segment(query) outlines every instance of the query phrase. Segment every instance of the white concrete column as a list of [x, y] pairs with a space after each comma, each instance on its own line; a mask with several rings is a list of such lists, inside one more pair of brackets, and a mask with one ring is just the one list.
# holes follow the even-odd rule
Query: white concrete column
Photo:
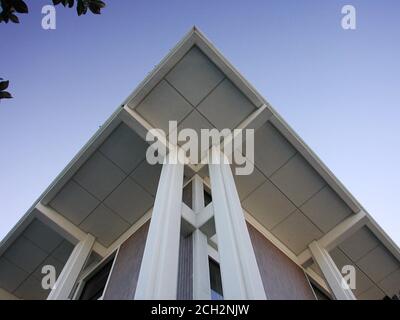
[[166, 163], [163, 164], [150, 224], [141, 266], [135, 295], [135, 299], [176, 299], [177, 286], [180, 231], [182, 205], [183, 171], [184, 167], [181, 153], [179, 153], [179, 162], [177, 153], [170, 151], [166, 158]]
[[245, 220], [243, 212], [233, 177], [228, 160], [223, 154], [212, 150], [209, 166], [212, 197], [218, 244], [223, 293], [225, 299], [266, 299], [265, 292]]
[[210, 300], [211, 298], [210, 275], [209, 271], [208, 248], [207, 236], [202, 232], [198, 228], [192, 233], [193, 243], [193, 300]]
[[[193, 245], [193, 300], [208, 300], [211, 298], [210, 277], [209, 269], [207, 236], [203, 232], [197, 229], [192, 233]], [[193, 210], [197, 215], [202, 211], [205, 206], [204, 199], [204, 185], [202, 179], [196, 174], [192, 180], [192, 196]]]
[[47, 300], [68, 300], [75, 284], [81, 271], [91, 252], [95, 239], [92, 235], [88, 234], [85, 238], [76, 245], [57, 280], [54, 287], [48, 296]]
[[332, 293], [337, 300], [354, 300], [356, 299], [350, 288], [347, 285], [335, 263], [332, 259], [328, 252], [325, 248], [321, 247], [317, 241], [313, 241], [309, 246], [311, 252], [315, 263], [319, 266]]

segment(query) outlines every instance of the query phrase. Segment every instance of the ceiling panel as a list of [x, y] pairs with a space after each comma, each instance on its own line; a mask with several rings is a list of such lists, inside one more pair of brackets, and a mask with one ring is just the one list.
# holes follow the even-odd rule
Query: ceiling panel
[[255, 163], [260, 170], [267, 176], [271, 176], [274, 172], [287, 162], [296, 152], [296, 150], [292, 146], [273, 126], [270, 122], [266, 122], [263, 126], [256, 130], [255, 135], [255, 146], [254, 155]]
[[4, 255], [5, 258], [25, 271], [30, 273], [34, 271], [39, 265], [47, 257], [47, 253], [22, 236], [20, 236], [6, 251]]
[[125, 220], [132, 224], [136, 222], [146, 211], [150, 209], [153, 203], [154, 199], [151, 195], [130, 178], [128, 176], [118, 187], [110, 196], [105, 199], [104, 203], [115, 212], [121, 216]]
[[130, 225], [104, 205], [100, 204], [82, 223], [80, 226], [83, 230], [95, 236], [98, 241], [104, 246], [108, 247], [125, 231], [130, 227]]
[[361, 300], [379, 300], [384, 298], [385, 294], [381, 289], [376, 286], [374, 286], [372, 287], [363, 293], [358, 296], [357, 298]]
[[77, 182], [93, 195], [97, 197], [100, 200], [104, 200], [107, 195], [127, 176], [119, 167], [114, 164], [99, 152], [95, 152], [83, 166], [79, 170], [74, 176], [74, 180]]
[[121, 168], [124, 172], [128, 174], [145, 158], [145, 154], [148, 146], [148, 143], [126, 125], [123, 123], [118, 126], [102, 145], [99, 150], [109, 159], [115, 164]]
[[217, 88], [213, 90], [207, 98], [201, 102], [197, 108], [197, 110], [209, 120], [217, 129], [221, 130], [225, 128], [231, 129], [236, 128], [238, 124], [247, 118], [256, 108], [235, 86], [232, 82], [226, 79], [219, 84]]
[[270, 230], [297, 209], [269, 180], [264, 183], [248, 196], [243, 202], [243, 207], [248, 211], [265, 227]]
[[63, 240], [61, 244], [52, 252], [52, 256], [62, 263], [65, 263], [68, 259], [74, 248], [74, 245], [69, 242], [70, 241], [64, 240]]
[[145, 160], [131, 173], [130, 177], [152, 195], [155, 196], [157, 189], [162, 167], [162, 165], [160, 164], [151, 165]]
[[373, 234], [367, 227], [363, 227], [352, 235], [352, 236], [347, 239], [340, 244], [340, 247], [346, 255], [350, 257], [353, 261], [357, 261], [374, 248], [378, 246], [379, 242]]
[[60, 274], [63, 268], [64, 264], [58, 260], [53, 257], [54, 256], [49, 255], [36, 269], [33, 273], [34, 278], [35, 277], [40, 281], [42, 280], [45, 275], [45, 274], [42, 273], [42, 270], [43, 266], [49, 265], [54, 267], [56, 271], [56, 276], [57, 278]]
[[297, 255], [307, 248], [308, 244], [314, 240], [319, 239], [322, 235], [321, 231], [314, 225], [309, 221], [309, 219], [298, 210], [297, 210], [271, 230], [275, 236], [276, 236], [285, 244]]
[[374, 284], [367, 276], [367, 275], [358, 268], [356, 264], [349, 259], [340, 249], [336, 248], [330, 252], [330, 254], [332, 258], [339, 270], [340, 271], [342, 270], [343, 266], [348, 265], [352, 266], [355, 268], [356, 278], [356, 289], [352, 292], [357, 296], [364, 292], [373, 286]]
[[188, 114], [192, 111], [192, 106], [172, 87], [163, 79], [147, 96], [137, 107], [135, 110], [155, 128], [163, 129], [166, 134], [168, 133], [168, 121], [177, 121], [178, 123]]
[[14, 293], [17, 297], [27, 300], [45, 300], [49, 294], [50, 290], [44, 290], [41, 285], [41, 282], [32, 275], [26, 279], [18, 288]]
[[196, 47], [193, 47], [168, 74], [166, 78], [191, 104], [195, 106], [220, 82], [224, 77], [220, 70]]
[[392, 272], [399, 268], [399, 264], [397, 260], [392, 256], [388, 250], [381, 245], [379, 245], [363, 257], [357, 263], [361, 270], [365, 272], [373, 281], [378, 282], [382, 280]]
[[380, 282], [379, 285], [385, 292], [389, 297], [391, 297], [396, 294], [396, 295], [400, 295], [400, 269], [397, 269], [397, 270], [391, 273]]
[[0, 287], [10, 292], [13, 292], [24, 280], [28, 276], [28, 272], [23, 270], [3, 257], [0, 257]]
[[98, 200], [78, 184], [71, 179], [61, 190], [56, 196], [50, 203], [50, 206], [62, 215], [75, 224], [78, 225], [89, 215], [89, 213], [95, 209], [99, 203], [99, 200]]
[[337, 195], [330, 187], [327, 186], [322, 189], [304, 204], [301, 207], [301, 211], [315, 223], [322, 231], [327, 232], [329, 231], [351, 214], [351, 210]]
[[[189, 128], [194, 130], [197, 134], [197, 137], [201, 137], [201, 129], [210, 129], [214, 128], [211, 123], [209, 123], [198, 111], [194, 110], [181, 122], [178, 127], [178, 135], [181, 130]], [[190, 139], [191, 143], [197, 142], [197, 147], [198, 155], [197, 160], [194, 164], [200, 163], [200, 161], [203, 157], [207, 155], [208, 148], [201, 148], [201, 140], [197, 139], [195, 140], [191, 140]], [[190, 138], [188, 138], [183, 142], [178, 142], [178, 145], [181, 146], [187, 144]], [[186, 146], [187, 149], [190, 146]]]
[[239, 175], [235, 174], [235, 170], [236, 166], [232, 166], [233, 175], [235, 180], [236, 186], [240, 199], [240, 200], [244, 200], [247, 196], [264, 182], [267, 180], [257, 168], [254, 168], [254, 171], [249, 175]]
[[25, 230], [24, 229], [23, 235], [37, 246], [47, 253], [51, 252], [62, 242], [63, 238], [57, 233], [52, 229], [39, 220], [35, 218]]
[[282, 167], [271, 176], [271, 180], [275, 183], [282, 192], [298, 206], [300, 206], [320, 190], [325, 184], [322, 178], [318, 174], [306, 161], [300, 154], [296, 154]]

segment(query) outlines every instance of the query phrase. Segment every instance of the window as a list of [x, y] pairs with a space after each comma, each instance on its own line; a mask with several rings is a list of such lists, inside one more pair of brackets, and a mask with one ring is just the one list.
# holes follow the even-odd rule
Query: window
[[310, 282], [311, 286], [314, 292], [317, 299], [318, 300], [331, 300], [331, 298], [323, 291], [316, 285], [311, 281]]
[[204, 200], [205, 204], [203, 205], [207, 206], [208, 204], [212, 202], [211, 192], [208, 189], [204, 184]]
[[104, 291], [115, 257], [115, 253], [100, 263], [82, 280], [78, 288], [78, 300], [97, 300], [103, 296]]
[[211, 294], [211, 299], [214, 300], [223, 300], [223, 294], [221, 277], [220, 268], [218, 263], [211, 259], [209, 259], [210, 280]]

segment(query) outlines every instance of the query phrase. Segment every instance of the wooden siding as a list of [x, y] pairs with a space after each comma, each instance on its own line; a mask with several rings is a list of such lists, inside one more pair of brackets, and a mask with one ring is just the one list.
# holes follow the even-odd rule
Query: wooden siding
[[148, 232], [149, 222], [147, 222], [122, 244], [118, 253], [104, 296], [104, 300], [130, 300], [134, 298], [138, 278]]
[[252, 226], [248, 224], [248, 228], [259, 268], [266, 294], [268, 299], [275, 300], [315, 300], [315, 296], [303, 270]]

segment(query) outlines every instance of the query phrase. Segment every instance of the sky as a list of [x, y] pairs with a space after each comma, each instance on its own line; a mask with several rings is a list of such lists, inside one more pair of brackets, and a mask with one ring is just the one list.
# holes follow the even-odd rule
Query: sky
[[[153, 1], [103, 0], [108, 4], [100, 16], [77, 16], [75, 10], [56, 7], [56, 30], [43, 30], [41, 8], [51, 0], [25, 0], [30, 7], [29, 15], [20, 15], [21, 25], [0, 23], [0, 76], [10, 81], [9, 90], [15, 99], [0, 101], [0, 239], [2, 239], [79, 150], [139, 83], [195, 24], [284, 118], [360, 202], [396, 243], [400, 245], [400, 214], [397, 202], [400, 198], [400, 44], [400, 2], [396, 0], [336, 0], [202, 1], [184, 0]], [[356, 8], [356, 30], [344, 30], [341, 26], [342, 8], [347, 3]]]

